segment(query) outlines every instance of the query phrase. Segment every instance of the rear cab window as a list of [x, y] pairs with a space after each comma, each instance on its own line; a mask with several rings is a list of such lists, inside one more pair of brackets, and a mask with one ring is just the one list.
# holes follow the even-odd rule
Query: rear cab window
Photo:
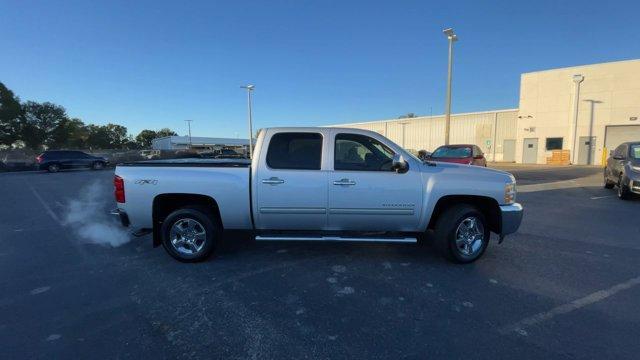
[[267, 152], [266, 161], [268, 167], [272, 169], [307, 170], [320, 170], [322, 157], [322, 143], [323, 139], [321, 133], [295, 132], [284, 132], [273, 135], [270, 140]]

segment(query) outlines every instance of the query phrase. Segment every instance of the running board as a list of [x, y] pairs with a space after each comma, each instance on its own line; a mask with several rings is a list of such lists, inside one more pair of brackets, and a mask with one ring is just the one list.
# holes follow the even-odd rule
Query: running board
[[256, 236], [255, 241], [328, 241], [351, 242], [372, 242], [395, 243], [416, 243], [417, 239], [413, 237], [393, 238], [388, 238], [380, 237], [382, 238], [364, 237], [350, 237], [328, 236], [311, 237], [295, 236]]

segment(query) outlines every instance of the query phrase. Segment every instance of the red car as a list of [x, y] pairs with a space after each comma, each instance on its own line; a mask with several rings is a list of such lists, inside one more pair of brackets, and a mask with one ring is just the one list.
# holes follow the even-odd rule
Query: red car
[[482, 150], [476, 145], [463, 144], [461, 145], [446, 145], [438, 147], [429, 157], [430, 160], [443, 162], [447, 162], [480, 166], [486, 167], [487, 163]]

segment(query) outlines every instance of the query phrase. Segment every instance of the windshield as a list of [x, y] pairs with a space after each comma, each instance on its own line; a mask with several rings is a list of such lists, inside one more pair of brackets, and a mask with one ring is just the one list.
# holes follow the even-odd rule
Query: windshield
[[435, 150], [431, 156], [433, 158], [466, 158], [471, 156], [471, 148], [467, 147], [448, 147], [444, 146]]
[[630, 156], [635, 159], [640, 159], [640, 144], [636, 144], [638, 145], [632, 145], [630, 151]]

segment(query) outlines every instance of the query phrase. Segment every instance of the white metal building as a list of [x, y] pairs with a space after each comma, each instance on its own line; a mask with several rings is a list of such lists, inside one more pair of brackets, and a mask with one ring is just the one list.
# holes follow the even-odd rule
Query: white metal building
[[[513, 109], [455, 114], [451, 115], [450, 144], [475, 144], [480, 146], [489, 161], [515, 161], [518, 109]], [[386, 120], [336, 125], [340, 127], [350, 127], [375, 131], [387, 137], [404, 148], [414, 152], [421, 150], [432, 151], [444, 144], [444, 137], [445, 121], [443, 115], [433, 116]]]
[[[624, 141], [640, 141], [640, 60], [629, 60], [548, 70], [521, 74], [519, 109], [514, 109], [458, 114], [451, 114], [450, 144], [470, 143], [481, 147], [490, 161], [514, 161], [520, 163], [530, 163], [545, 164], [554, 150], [569, 150], [573, 164], [602, 164], [609, 152]], [[352, 127], [377, 131], [409, 150], [433, 150], [444, 143], [444, 115], [435, 116], [334, 125], [344, 127]]]
[[526, 163], [544, 163], [554, 149], [570, 150], [573, 164], [601, 164], [611, 150], [626, 141], [640, 141], [640, 60], [630, 60], [571, 67], [521, 74], [521, 79], [516, 161]]
[[189, 136], [168, 136], [166, 137], [157, 138], [152, 140], [152, 149], [157, 150], [180, 150], [189, 149], [191, 144], [191, 149], [200, 150], [216, 150], [225, 147], [248, 147], [249, 143], [248, 139], [221, 138], [201, 137], [191, 137], [191, 143], [190, 141]]

